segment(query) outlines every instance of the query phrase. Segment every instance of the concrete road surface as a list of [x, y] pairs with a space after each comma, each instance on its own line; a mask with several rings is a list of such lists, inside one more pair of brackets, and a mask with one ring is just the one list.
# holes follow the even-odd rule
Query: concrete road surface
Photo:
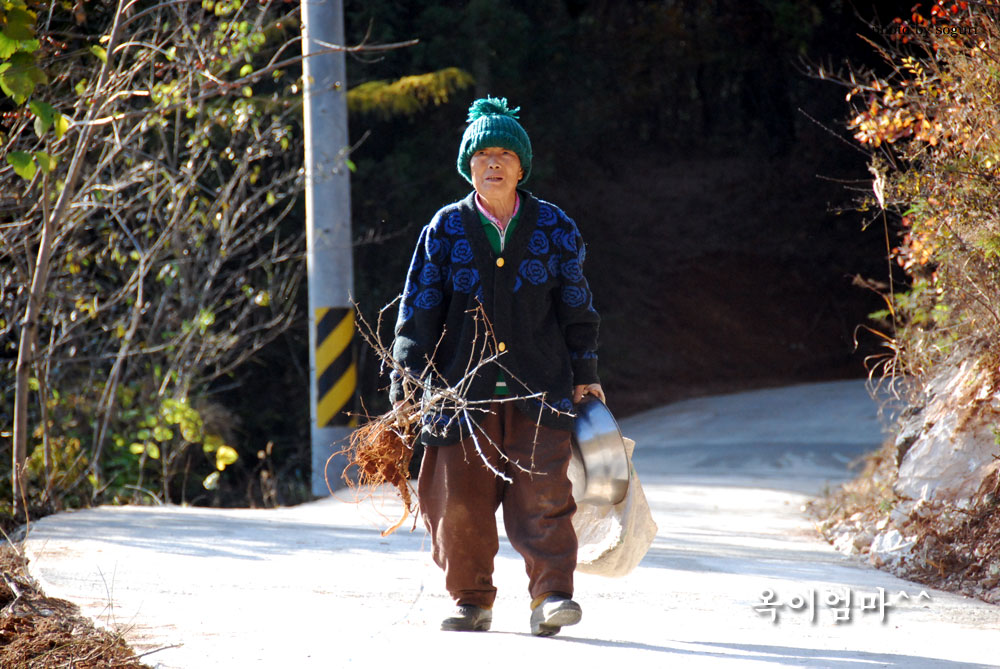
[[450, 606], [422, 528], [382, 538], [378, 532], [401, 512], [391, 493], [361, 504], [334, 498], [278, 510], [177, 508], [105, 508], [54, 515], [35, 522], [26, 546], [33, 573], [48, 594], [78, 603], [89, 616], [122, 631], [152, 666], [220, 669], [427, 665], [446, 667], [746, 667], [1000, 667], [1000, 608], [903, 581], [842, 556], [820, 540], [799, 509], [809, 496], [848, 476], [847, 463], [882, 442], [878, 408], [859, 381], [801, 386], [681, 402], [621, 421], [623, 432], [637, 441], [635, 462], [660, 532], [638, 569], [620, 580], [578, 574], [576, 598], [585, 609], [582, 622], [549, 639], [529, 635], [527, 581], [520, 558], [504, 539], [497, 562], [496, 582], [500, 590], [491, 633], [440, 632], [437, 625]]

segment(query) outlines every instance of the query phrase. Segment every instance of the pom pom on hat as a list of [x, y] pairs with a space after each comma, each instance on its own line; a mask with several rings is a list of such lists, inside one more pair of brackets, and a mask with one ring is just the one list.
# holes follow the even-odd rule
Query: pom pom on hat
[[486, 97], [474, 101], [470, 107], [468, 112], [467, 123], [472, 123], [484, 116], [495, 115], [505, 115], [515, 119], [519, 118], [517, 114], [520, 110], [520, 106], [509, 110], [506, 98], [496, 98]]
[[496, 146], [514, 151], [519, 157], [523, 172], [522, 183], [527, 179], [531, 168], [532, 153], [530, 140], [526, 132], [517, 120], [520, 107], [509, 108], [506, 98], [487, 97], [475, 100], [469, 108], [467, 120], [469, 125], [464, 132], [458, 156], [457, 165], [458, 172], [471, 183], [470, 161], [473, 154], [480, 149]]

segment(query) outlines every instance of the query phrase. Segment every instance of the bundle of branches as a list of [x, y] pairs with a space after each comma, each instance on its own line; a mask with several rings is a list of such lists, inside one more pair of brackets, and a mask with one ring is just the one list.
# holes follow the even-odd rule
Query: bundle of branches
[[342, 477], [349, 487], [370, 489], [387, 484], [394, 485], [404, 503], [403, 517], [382, 533], [384, 537], [398, 529], [417, 508], [408, 478], [408, 472], [416, 437], [422, 428], [437, 434], [445, 433], [458, 424], [464, 435], [470, 436], [476, 452], [486, 467], [498, 477], [508, 482], [512, 479], [493, 465], [485, 455], [487, 447], [495, 449], [503, 461], [527, 473], [530, 469], [508, 458], [497, 443], [475, 427], [474, 415], [488, 413], [490, 403], [497, 401], [508, 402], [535, 398], [541, 410], [559, 411], [547, 403], [543, 393], [474, 400], [468, 398], [468, 390], [473, 378], [487, 365], [496, 364], [509, 379], [518, 380], [499, 360], [504, 353], [498, 350], [492, 328], [481, 305], [474, 315], [475, 328], [474, 340], [480, 344], [473, 349], [462, 376], [457, 382], [449, 383], [437, 370], [430, 359], [420, 372], [406, 368], [393, 358], [390, 345], [383, 344], [381, 334], [384, 314], [395, 307], [398, 298], [380, 310], [375, 327], [371, 327], [358, 310], [359, 331], [366, 342], [374, 351], [384, 367], [400, 378], [402, 397], [390, 411], [367, 422], [352, 434], [348, 445], [335, 455], [346, 455], [348, 462]]

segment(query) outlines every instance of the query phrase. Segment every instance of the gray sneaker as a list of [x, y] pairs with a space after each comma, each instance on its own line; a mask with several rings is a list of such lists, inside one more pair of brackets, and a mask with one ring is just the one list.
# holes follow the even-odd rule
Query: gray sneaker
[[446, 631], [489, 631], [492, 620], [492, 614], [491, 610], [472, 605], [458, 605], [455, 611], [441, 622], [441, 630]]
[[558, 633], [562, 627], [578, 623], [582, 617], [582, 610], [579, 604], [570, 599], [556, 595], [548, 597], [532, 611], [530, 622], [532, 634], [536, 636], [552, 636]]

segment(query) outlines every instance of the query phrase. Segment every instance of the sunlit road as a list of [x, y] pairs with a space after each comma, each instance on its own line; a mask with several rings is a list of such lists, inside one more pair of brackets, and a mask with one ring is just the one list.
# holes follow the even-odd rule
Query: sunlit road
[[[636, 571], [619, 580], [578, 574], [576, 599], [584, 606], [583, 622], [550, 639], [529, 635], [527, 581], [520, 558], [505, 541], [497, 558], [496, 581], [500, 592], [490, 633], [446, 633], [436, 628], [449, 605], [422, 528], [382, 538], [378, 532], [400, 513], [391, 494], [382, 506], [331, 499], [280, 510], [220, 510], [177, 508], [106, 508], [52, 516], [36, 523], [26, 544], [33, 573], [48, 594], [78, 603], [86, 613], [122, 631], [151, 666], [197, 668], [384, 666], [423, 661], [444, 667], [726, 667], [730, 666], [897, 667], [996, 667], [1000, 608], [908, 583], [841, 556], [819, 538], [799, 509], [810, 495], [847, 476], [847, 463], [879, 444], [883, 437], [876, 406], [860, 382], [851, 381], [717, 397], [674, 404], [622, 421], [623, 432], [637, 441], [635, 464], [660, 531], [648, 555]], [[762, 607], [765, 591], [774, 607]]]

